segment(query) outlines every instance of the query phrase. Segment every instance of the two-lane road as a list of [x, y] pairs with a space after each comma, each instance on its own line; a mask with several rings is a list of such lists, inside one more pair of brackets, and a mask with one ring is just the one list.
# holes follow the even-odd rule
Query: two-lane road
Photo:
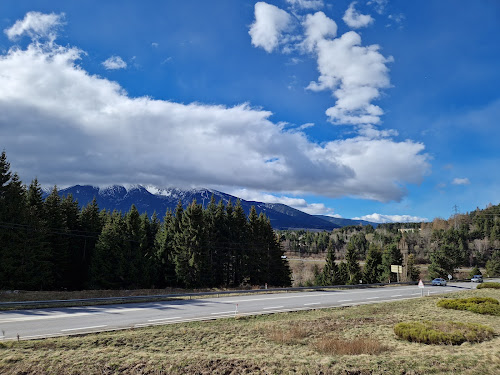
[[7, 312], [0, 312], [0, 340], [23, 339], [29, 339], [148, 326], [162, 324], [168, 324], [198, 320], [206, 320], [246, 315], [254, 315], [281, 312], [382, 302], [420, 297], [423, 291], [424, 295], [431, 295], [475, 288], [478, 285], [471, 283], [452, 283], [445, 287], [435, 287], [427, 286], [422, 290], [415, 286], [400, 286], [376, 288], [309, 292], [267, 294], [248, 295], [228, 297], [114, 305], [22, 310]]

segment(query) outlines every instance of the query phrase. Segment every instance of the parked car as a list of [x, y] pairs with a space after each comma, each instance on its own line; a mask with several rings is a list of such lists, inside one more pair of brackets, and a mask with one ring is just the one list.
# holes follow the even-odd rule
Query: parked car
[[471, 277], [471, 282], [473, 282], [482, 283], [483, 281], [482, 275], [474, 275], [472, 279]]
[[447, 281], [445, 279], [441, 278], [434, 278], [436, 279], [432, 280], [432, 285], [435, 286], [445, 286], [447, 285]]

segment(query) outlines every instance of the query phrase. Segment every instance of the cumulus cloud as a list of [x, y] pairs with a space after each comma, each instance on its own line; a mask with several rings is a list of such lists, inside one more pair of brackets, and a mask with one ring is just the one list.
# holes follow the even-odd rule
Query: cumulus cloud
[[322, 8], [324, 4], [323, 0], [286, 0], [286, 2], [292, 6], [294, 8], [305, 9], [309, 9], [314, 10]]
[[313, 15], [307, 15], [303, 23], [305, 31], [305, 38], [301, 45], [309, 52], [313, 52], [317, 45], [319, 41], [323, 40], [328, 37], [336, 38], [337, 32], [337, 25], [334, 21], [329, 18], [322, 12], [317, 12]]
[[112, 56], [103, 62], [102, 65], [108, 70], [112, 70], [125, 69], [127, 66], [126, 62], [120, 57], [118, 56]]
[[326, 215], [333, 216], [333, 209], [327, 207], [322, 203], [308, 203], [305, 199], [285, 196], [277, 196], [272, 194], [246, 189], [237, 189], [231, 192], [231, 194], [248, 201], [254, 201], [266, 203], [275, 203], [284, 204], [312, 215]]
[[374, 19], [369, 15], [364, 15], [358, 12], [355, 8], [356, 2], [352, 2], [349, 7], [346, 11], [343, 17], [344, 22], [350, 27], [355, 29], [365, 27], [373, 23]]
[[14, 40], [22, 36], [26, 35], [33, 39], [46, 38], [50, 41], [54, 41], [57, 36], [57, 29], [64, 24], [64, 13], [60, 14], [50, 13], [52, 14], [45, 14], [38, 12], [28, 12], [25, 16], [23, 20], [19, 20], [11, 27], [4, 30], [5, 33], [10, 40]]
[[372, 214], [353, 218], [353, 220], [363, 220], [372, 222], [377, 223], [408, 223], [421, 222], [425, 222], [430, 221], [426, 218], [407, 215], [387, 215], [374, 213]]
[[[288, 194], [309, 193], [328, 197], [353, 196], [383, 201], [399, 200], [406, 194], [405, 185], [421, 182], [429, 167], [423, 144], [410, 141], [398, 142], [387, 133], [370, 131], [345, 139], [336, 139], [318, 145], [297, 129], [286, 130], [284, 125], [270, 121], [271, 112], [243, 104], [232, 107], [196, 103], [184, 104], [144, 97], [130, 97], [118, 83], [90, 74], [77, 64], [84, 52], [75, 47], [34, 42], [24, 49], [15, 47], [0, 56], [0, 148], [5, 149], [15, 169], [26, 182], [37, 176], [47, 184], [65, 186], [77, 184], [112, 185], [142, 184], [162, 187], [173, 186], [183, 187], [192, 186], [214, 187], [228, 189], [239, 187]], [[310, 211], [315, 206], [306, 206]]]
[[318, 41], [316, 50], [320, 75], [317, 82], [311, 82], [307, 88], [313, 91], [330, 90], [337, 99], [335, 105], [326, 111], [330, 121], [335, 124], [376, 124], [380, 122], [380, 117], [383, 113], [382, 109], [371, 102], [380, 97], [380, 89], [390, 87], [387, 64], [393, 58], [385, 58], [379, 51], [379, 45], [373, 45], [365, 47], [361, 46], [361, 36], [352, 30], [333, 40], [325, 39]]
[[452, 184], [457, 185], [468, 185], [470, 184], [470, 180], [467, 178], [455, 178], [452, 182]]
[[256, 47], [261, 47], [266, 51], [270, 53], [279, 45], [285, 31], [291, 26], [292, 18], [287, 12], [273, 5], [262, 2], [255, 3], [255, 21], [250, 27], [249, 33], [251, 37], [252, 44]]
[[[281, 43], [286, 45], [281, 52], [290, 53], [296, 50], [313, 55], [317, 60], [318, 70], [320, 75], [316, 81], [310, 82], [306, 89], [313, 91], [329, 90], [336, 100], [334, 107], [327, 108], [326, 113], [331, 124], [352, 125], [378, 124], [384, 112], [380, 107], [372, 103], [381, 96], [381, 90], [390, 87], [389, 72], [387, 64], [393, 61], [392, 57], [385, 58], [381, 53], [378, 45], [361, 46], [361, 36], [353, 31], [348, 32], [337, 38], [337, 24], [322, 12], [299, 17], [302, 21], [303, 35], [291, 35], [283, 36], [283, 31], [288, 29], [292, 23], [290, 15], [281, 9], [263, 2], [258, 2], [255, 7], [255, 21], [252, 25], [249, 32], [252, 37], [252, 44], [257, 47], [263, 47], [267, 52], [271, 52]], [[353, 2], [343, 18], [352, 25], [358, 27], [365, 26], [374, 20], [370, 17], [359, 14], [354, 8], [355, 2]]]

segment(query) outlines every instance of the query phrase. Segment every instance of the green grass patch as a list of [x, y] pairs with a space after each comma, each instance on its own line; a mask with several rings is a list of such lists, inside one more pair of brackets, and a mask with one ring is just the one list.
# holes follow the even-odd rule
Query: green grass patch
[[443, 299], [437, 302], [437, 306], [442, 307], [447, 309], [462, 310], [470, 311], [475, 313], [482, 314], [500, 316], [500, 306], [499, 301], [493, 298], [485, 297], [482, 298], [478, 297], [474, 297], [470, 298], [450, 299]]
[[500, 283], [498, 282], [486, 282], [479, 284], [477, 287], [477, 289], [489, 288], [494, 289], [500, 289]]
[[402, 322], [395, 325], [394, 330], [395, 334], [400, 338], [411, 342], [415, 342], [427, 344], [448, 345], [459, 345], [465, 342], [475, 343], [484, 341], [492, 338], [494, 333], [493, 328], [484, 325], [473, 323], [451, 322], [426, 321], [422, 322]]

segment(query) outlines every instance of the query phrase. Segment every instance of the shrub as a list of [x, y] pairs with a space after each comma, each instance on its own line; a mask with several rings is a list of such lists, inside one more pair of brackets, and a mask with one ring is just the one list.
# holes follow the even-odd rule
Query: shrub
[[462, 310], [470, 311], [476, 313], [483, 314], [500, 316], [500, 305], [498, 300], [491, 298], [487, 297], [483, 298], [477, 297], [472, 298], [454, 299], [443, 299], [437, 302], [437, 306], [442, 307], [447, 309]]
[[412, 342], [428, 344], [460, 345], [465, 342], [480, 342], [492, 338], [494, 333], [490, 327], [483, 325], [472, 323], [450, 322], [436, 322], [427, 321], [423, 322], [405, 322], [399, 323], [394, 326], [394, 332], [400, 338]]
[[364, 354], [377, 355], [390, 349], [377, 340], [369, 338], [357, 338], [350, 340], [334, 337], [324, 337], [314, 342], [314, 347], [318, 352], [326, 354], [347, 355], [359, 355]]
[[477, 289], [488, 288], [496, 289], [500, 289], [500, 283], [498, 282], [485, 282], [483, 283], [478, 285], [477, 288]]

